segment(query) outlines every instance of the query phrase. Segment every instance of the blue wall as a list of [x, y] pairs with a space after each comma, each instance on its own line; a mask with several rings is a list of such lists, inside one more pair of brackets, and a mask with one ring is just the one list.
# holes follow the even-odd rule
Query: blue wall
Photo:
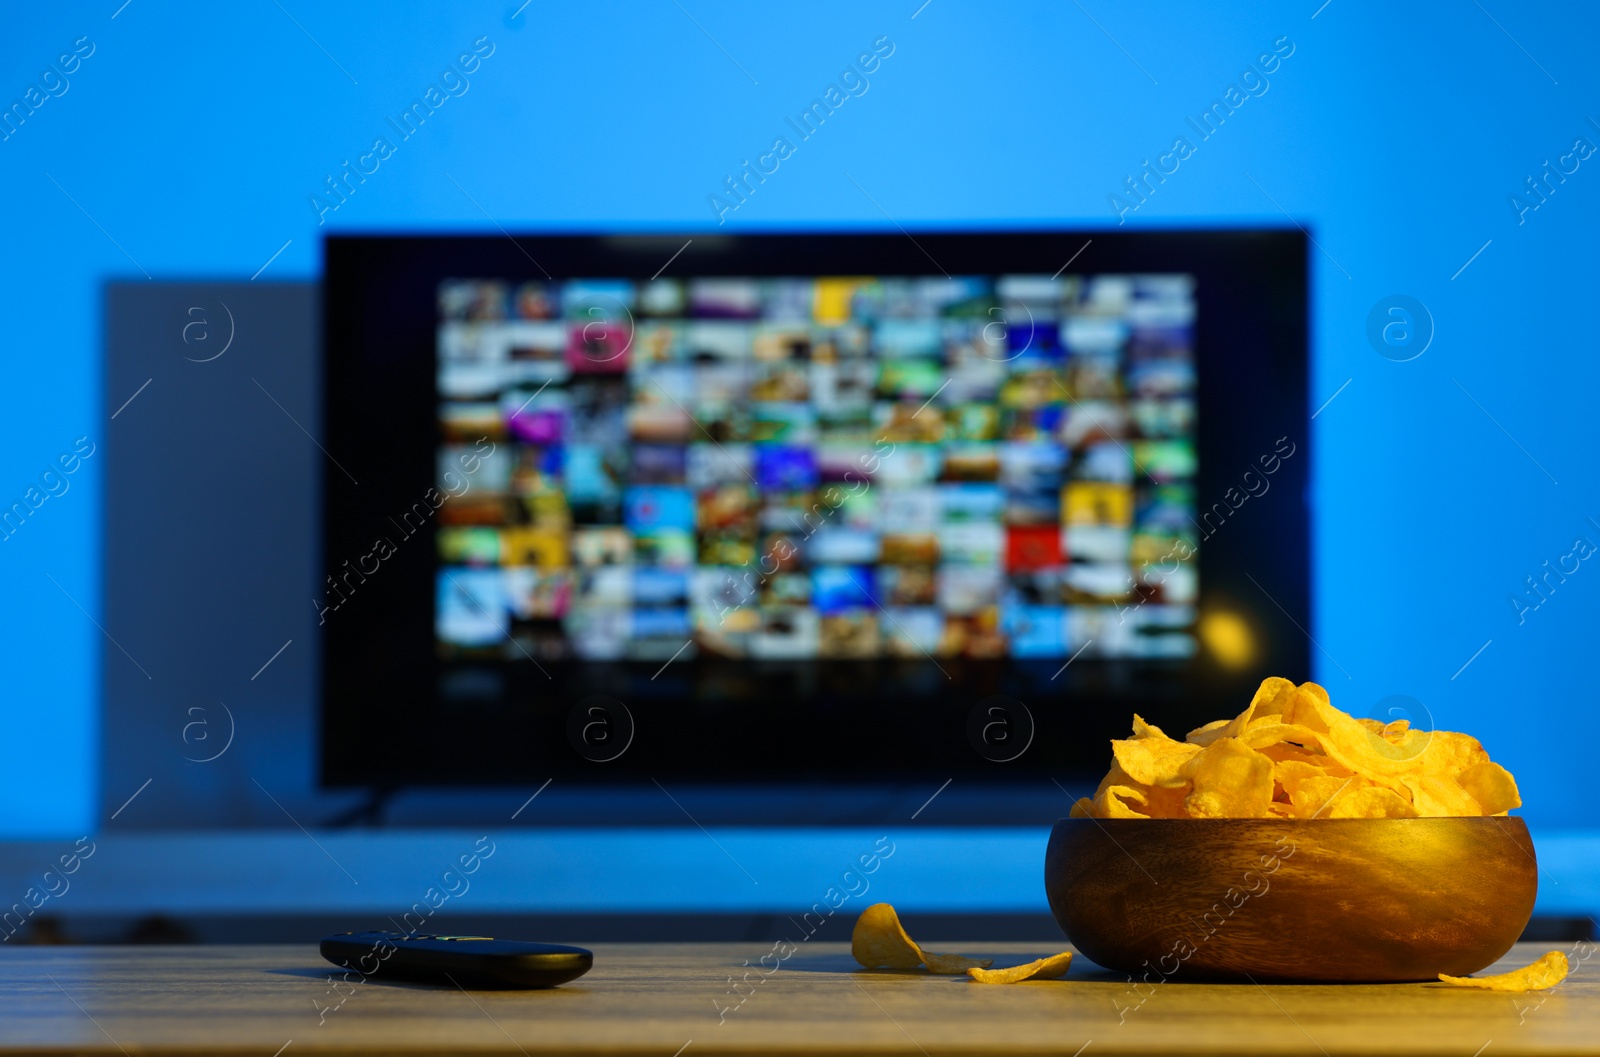
[[[1518, 612], [1507, 599], [1582, 536], [1600, 543], [1591, 401], [1599, 380], [1591, 313], [1600, 160], [1567, 155], [1578, 136], [1600, 144], [1594, 10], [1505, 3], [1230, 5], [1073, 4], [821, 3], [792, 8], [703, 0], [600, 4], [316, 5], [300, 0], [220, 5], [106, 1], [10, 15], [0, 42], [0, 102], [21, 95], [62, 52], [93, 49], [0, 148], [5, 415], [0, 418], [0, 498], [9, 506], [80, 435], [99, 441], [124, 394], [101, 391], [102, 283], [119, 278], [315, 278], [325, 230], [716, 227], [708, 196], [878, 37], [896, 46], [871, 81], [770, 177], [727, 226], [890, 226], [1040, 223], [1115, 226], [1109, 194], [1182, 135], [1197, 148], [1125, 222], [1131, 227], [1305, 223], [1315, 235], [1313, 409], [1337, 393], [1315, 420], [1317, 676], [1351, 712], [1401, 693], [1420, 701], [1439, 726], [1475, 732], [1520, 779], [1530, 819], [1545, 827], [1589, 825], [1590, 749], [1600, 728], [1590, 691], [1600, 563], [1585, 561], [1537, 608]], [[0, 835], [60, 837], [95, 825], [97, 753], [97, 666], [129, 663], [98, 631], [101, 449], [0, 548], [0, 640], [5, 641], [7, 762], [0, 770]], [[307, 196], [389, 130], [386, 122], [481, 37], [495, 49], [439, 111], [320, 225]], [[1406, 363], [1379, 355], [1365, 333], [1370, 309], [1393, 293], [1420, 299], [1437, 328], [1427, 352]], [[1208, 141], [1186, 123], [1282, 37], [1294, 50]], [[1521, 216], [1508, 197], [1546, 162], [1578, 169]]]

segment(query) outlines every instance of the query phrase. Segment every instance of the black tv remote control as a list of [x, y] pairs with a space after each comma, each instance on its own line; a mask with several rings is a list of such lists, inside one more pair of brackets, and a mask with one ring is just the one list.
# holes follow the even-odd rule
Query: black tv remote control
[[395, 932], [360, 932], [324, 937], [319, 950], [328, 961], [374, 979], [426, 982], [480, 989], [533, 989], [554, 987], [582, 976], [593, 966], [593, 952], [579, 947], [505, 940], [476, 936], [452, 936]]

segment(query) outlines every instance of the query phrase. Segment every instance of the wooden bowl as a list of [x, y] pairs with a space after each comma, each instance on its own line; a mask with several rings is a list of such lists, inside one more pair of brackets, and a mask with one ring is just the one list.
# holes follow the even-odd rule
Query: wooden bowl
[[1538, 880], [1534, 849], [1523, 819], [1511, 817], [1442, 817], [1374, 820], [1178, 819], [1063, 819], [1053, 829], [1046, 856], [1045, 884], [1053, 915], [1075, 948], [1101, 966], [1148, 980], [1383, 982], [1434, 980], [1438, 974], [1467, 975], [1490, 965], [1514, 945], [1532, 913]]

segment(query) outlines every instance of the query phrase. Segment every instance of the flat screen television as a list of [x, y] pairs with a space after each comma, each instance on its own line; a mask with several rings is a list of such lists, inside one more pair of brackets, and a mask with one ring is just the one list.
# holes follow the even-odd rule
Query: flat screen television
[[860, 782], [1067, 780], [1102, 769], [1135, 711], [1175, 733], [1241, 709], [1264, 674], [1309, 678], [1307, 242], [1300, 230], [1139, 232], [1007, 231], [721, 234], [352, 235], [325, 240], [324, 579], [314, 600], [323, 639], [321, 778], [326, 786], [525, 786], [563, 775], [612, 784], [817, 787]]

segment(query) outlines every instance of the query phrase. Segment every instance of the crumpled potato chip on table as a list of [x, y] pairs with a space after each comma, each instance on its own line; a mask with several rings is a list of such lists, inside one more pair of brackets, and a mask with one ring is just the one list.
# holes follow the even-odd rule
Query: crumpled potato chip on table
[[905, 932], [892, 905], [883, 902], [868, 906], [858, 918], [852, 933], [852, 957], [865, 968], [913, 969], [925, 966], [930, 973], [942, 975], [957, 975], [974, 968], [989, 968], [993, 959], [973, 959], [958, 955], [939, 954], [925, 951]]
[[1552, 951], [1526, 966], [1508, 973], [1476, 977], [1457, 977], [1439, 973], [1439, 980], [1461, 987], [1510, 992], [1523, 992], [1550, 989], [1565, 979], [1570, 969], [1566, 956], [1561, 951]]
[[1407, 720], [1383, 721], [1353, 717], [1333, 706], [1325, 688], [1272, 676], [1261, 683], [1249, 704], [1237, 717], [1205, 723], [1178, 742], [1139, 716], [1133, 716], [1133, 737], [1112, 741], [1113, 763], [1094, 795], [1077, 800], [1071, 812], [1073, 818], [1199, 818], [1360, 819], [1503, 815], [1522, 804], [1513, 776], [1490, 758], [1478, 740], [1460, 732], [1416, 730]]
[[989, 984], [1006, 984], [1023, 982], [1029, 980], [1056, 980], [1066, 975], [1073, 956], [1072, 952], [1065, 952], [1021, 965], [998, 969], [968, 968], [967, 975], [977, 982]]
[[852, 933], [852, 956], [863, 966], [869, 968], [883, 967], [905, 969], [920, 967], [923, 963], [923, 952], [904, 930], [892, 906], [885, 902], [868, 906], [858, 918]]
[[975, 959], [956, 954], [939, 954], [923, 951], [923, 963], [930, 973], [938, 975], [958, 975], [975, 971], [983, 971], [993, 964], [993, 959]]

